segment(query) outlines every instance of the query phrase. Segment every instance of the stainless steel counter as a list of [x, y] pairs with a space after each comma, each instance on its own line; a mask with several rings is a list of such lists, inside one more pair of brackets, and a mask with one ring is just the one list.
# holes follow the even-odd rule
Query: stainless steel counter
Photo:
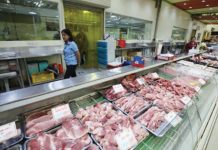
[[4, 60], [19, 59], [25, 58], [42, 57], [56, 55], [61, 55], [63, 53], [62, 50], [63, 49], [62, 46], [43, 46], [41, 47], [27, 47], [9, 48], [0, 48], [0, 60]]
[[171, 61], [166, 61], [154, 60], [147, 62], [144, 68], [139, 68], [131, 66], [128, 66], [99, 72], [93, 73], [86, 75], [77, 77], [53, 82], [45, 84], [22, 89], [4, 93], [0, 94], [0, 112], [3, 112], [8, 110], [17, 108], [23, 106], [42, 101], [52, 97], [65, 94], [74, 91], [89, 87], [115, 79], [117, 79], [130, 74], [135, 73], [141, 72], [163, 65], [176, 61], [190, 57], [192, 56], [190, 55], [182, 55]]

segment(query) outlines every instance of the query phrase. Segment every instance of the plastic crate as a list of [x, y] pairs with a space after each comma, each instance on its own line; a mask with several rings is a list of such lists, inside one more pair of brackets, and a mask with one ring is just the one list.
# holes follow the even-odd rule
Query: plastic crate
[[39, 72], [43, 72], [47, 69], [48, 65], [48, 61], [39, 61], [38, 64], [39, 68]]
[[55, 78], [53, 73], [46, 72], [42, 72], [44, 73], [35, 73], [31, 75], [32, 79], [32, 83], [40, 83], [50, 81], [55, 79]]
[[36, 62], [28, 62], [28, 64], [27, 65], [29, 74], [31, 75], [35, 73], [38, 73], [39, 71], [38, 63]]

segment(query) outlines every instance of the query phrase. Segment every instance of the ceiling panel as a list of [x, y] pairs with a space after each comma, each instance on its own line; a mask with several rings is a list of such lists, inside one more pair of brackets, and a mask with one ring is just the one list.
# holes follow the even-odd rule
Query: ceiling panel
[[209, 23], [210, 22], [214, 23], [218, 23], [218, 0], [165, 0], [172, 4], [181, 9], [186, 11], [191, 14], [193, 18], [197, 19], [205, 23]]
[[171, 3], [175, 3], [187, 1], [189, 0], [167, 0]]
[[184, 10], [197, 9], [203, 8], [214, 7], [218, 6], [218, 1], [216, 0], [188, 0], [190, 1], [185, 1], [174, 3], [173, 4], [178, 7]]
[[214, 13], [218, 12], [218, 7], [212, 7], [208, 8], [196, 9], [194, 9], [188, 10], [186, 11], [192, 14], [196, 14], [209, 13]]

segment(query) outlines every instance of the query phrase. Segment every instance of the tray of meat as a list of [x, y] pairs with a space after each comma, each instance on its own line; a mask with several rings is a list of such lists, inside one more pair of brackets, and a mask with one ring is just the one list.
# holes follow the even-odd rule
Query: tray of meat
[[134, 94], [131, 94], [131, 95], [123, 97], [119, 99], [112, 103], [116, 106], [116, 107], [126, 114], [131, 116], [132, 117], [136, 118], [142, 111], [144, 111], [150, 107], [153, 104], [149, 102], [144, 100], [143, 98], [138, 96]]
[[0, 149], [2, 150], [7, 149], [12, 146], [18, 143], [23, 140], [24, 137], [22, 125], [20, 120], [19, 119], [11, 121], [3, 122], [0, 125], [3, 130], [4, 128], [4, 130], [10, 126], [11, 129], [10, 132], [14, 132], [10, 134], [12, 135], [8, 135], [9, 133], [9, 131], [5, 132], [6, 135], [7, 133], [7, 138], [5, 135], [5, 139], [2, 139], [1, 137], [0, 145]]
[[[156, 136], [161, 137], [163, 137], [166, 132], [171, 128], [171, 126], [170, 122], [166, 121], [165, 117], [167, 114], [164, 110], [159, 108], [155, 106], [154, 106], [150, 108], [135, 120], [144, 126], [143, 127], [149, 131]], [[174, 118], [176, 117], [175, 115]]]
[[25, 150], [43, 149], [50, 150], [56, 149], [59, 150], [73, 149], [77, 150], [78, 149], [83, 150], [95, 148], [92, 143], [92, 140], [88, 133], [88, 128], [85, 126], [81, 124], [79, 120], [75, 118], [70, 118], [72, 119], [67, 119], [62, 125], [62, 126], [57, 127], [49, 131], [41, 133], [39, 133], [37, 137], [32, 138], [25, 142]]
[[[129, 128], [133, 134], [133, 138], [135, 139], [136, 143], [136, 144], [140, 141], [145, 138], [149, 135], [147, 131], [139, 124], [134, 121], [131, 117], [124, 115], [121, 111], [117, 110], [114, 107], [111, 103], [106, 102], [104, 103], [100, 103], [93, 106], [90, 106], [85, 109], [80, 109], [76, 116], [78, 118], [82, 121], [81, 122], [88, 126], [89, 129], [93, 139], [99, 145], [101, 149], [107, 150], [116, 149], [119, 147], [118, 142], [115, 138], [123, 128]], [[136, 145], [131, 145], [134, 146]]]
[[16, 145], [15, 145], [7, 149], [8, 150], [22, 150], [22, 145], [18, 144]]
[[124, 78], [121, 82], [124, 87], [129, 91], [131, 92], [135, 92], [139, 90], [145, 86], [145, 83], [144, 78], [140, 77], [132, 79], [127, 78]]
[[30, 138], [36, 136], [36, 134], [45, 131], [47, 131], [58, 126], [67, 119], [73, 117], [73, 114], [68, 115], [65, 117], [59, 120], [55, 120], [53, 117], [51, 110], [54, 107], [59, 106], [57, 105], [53, 106], [55, 105], [47, 107], [38, 109], [35, 110], [24, 114], [25, 126], [25, 136], [26, 138]]
[[[125, 145], [125, 146], [129, 147], [124, 149], [134, 149], [137, 145], [137, 144], [141, 142], [149, 136], [149, 133], [138, 123], [137, 123], [131, 118], [127, 116], [122, 116], [124, 117], [120, 117], [117, 121], [118, 123], [113, 122], [111, 123], [107, 123], [107, 125], [100, 128], [96, 128], [97, 132], [94, 132], [91, 136], [93, 140], [102, 150], [109, 150], [113, 149], [115, 150], [119, 150], [122, 144], [120, 144], [120, 141], [126, 143], [126, 142], [129, 143], [134, 141], [134, 144], [130, 145]], [[125, 131], [126, 129], [132, 133], [133, 137], [133, 141], [128, 141], [128, 139], [120, 138], [119, 134]]]
[[113, 85], [113, 87], [110, 88], [99, 92], [108, 100], [111, 101], [111, 102], [116, 100], [124, 96], [129, 94], [127, 90], [120, 84], [116, 85], [115, 86], [120, 86], [116, 89], [118, 89], [118, 91], [113, 90], [115, 89]]

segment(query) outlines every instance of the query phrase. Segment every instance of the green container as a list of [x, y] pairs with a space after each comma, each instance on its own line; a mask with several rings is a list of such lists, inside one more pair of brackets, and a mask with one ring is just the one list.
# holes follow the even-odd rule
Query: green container
[[28, 71], [31, 76], [33, 73], [39, 73], [39, 69], [38, 64], [37, 62], [28, 62], [27, 65]]
[[39, 72], [43, 72], [47, 69], [48, 65], [48, 61], [44, 60], [45, 61], [38, 61], [39, 71]]

